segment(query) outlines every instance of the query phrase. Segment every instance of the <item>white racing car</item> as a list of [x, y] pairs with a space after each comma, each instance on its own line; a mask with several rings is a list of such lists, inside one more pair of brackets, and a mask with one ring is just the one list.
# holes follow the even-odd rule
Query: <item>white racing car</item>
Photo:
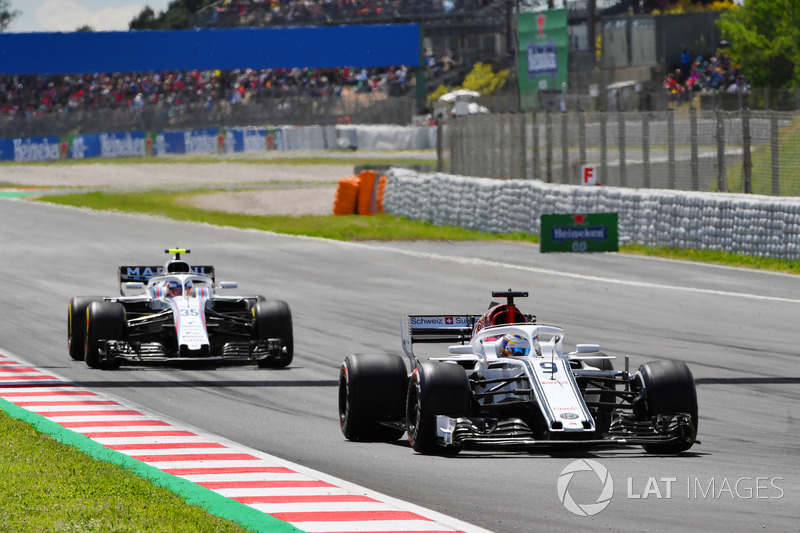
[[[595, 344], [577, 344], [575, 353], [563, 353], [564, 330], [560, 327], [536, 323], [536, 317], [519, 312], [513, 300], [528, 293], [509, 291], [492, 293], [493, 297], [506, 298], [506, 304], [493, 303], [484, 315], [411, 315], [403, 319], [403, 348], [409, 364], [398, 354], [361, 354], [346, 356], [341, 366], [339, 378], [339, 412], [341, 429], [348, 440], [375, 441], [394, 441], [407, 432], [412, 449], [423, 454], [457, 453], [464, 447], [522, 449], [537, 447], [592, 447], [642, 445], [647, 452], [673, 454], [688, 450], [696, 441], [698, 410], [694, 379], [685, 362], [670, 360], [647, 362], [630, 374], [626, 355], [624, 370], [614, 370], [611, 359]], [[449, 356], [420, 361], [412, 350], [415, 343], [460, 343], [449, 347]]]
[[220, 296], [216, 289], [237, 288], [236, 282], [215, 283], [214, 266], [191, 266], [180, 256], [191, 251], [183, 249], [169, 249], [164, 252], [175, 255], [162, 266], [119, 266], [120, 297], [75, 296], [68, 304], [68, 351], [72, 359], [85, 361], [90, 368], [113, 369], [125, 362], [180, 362], [191, 361], [217, 364], [254, 361], [259, 367], [278, 368], [288, 366], [293, 358], [293, 333], [291, 312], [285, 301], [267, 300], [260, 296]]

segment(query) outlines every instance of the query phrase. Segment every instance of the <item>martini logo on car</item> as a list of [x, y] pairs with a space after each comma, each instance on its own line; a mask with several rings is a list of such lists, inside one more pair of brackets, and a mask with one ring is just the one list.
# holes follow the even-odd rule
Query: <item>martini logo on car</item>
[[154, 268], [148, 267], [125, 267], [126, 275], [131, 276], [138, 276], [151, 277], [155, 275], [159, 275], [163, 274], [163, 267], [158, 267]]
[[579, 418], [579, 415], [576, 414], [572, 412], [561, 413], [560, 417], [567, 420], [573, 420]]

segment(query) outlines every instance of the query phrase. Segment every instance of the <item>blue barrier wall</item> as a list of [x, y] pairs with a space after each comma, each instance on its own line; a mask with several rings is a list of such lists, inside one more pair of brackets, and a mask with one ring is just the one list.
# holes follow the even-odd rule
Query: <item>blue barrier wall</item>
[[194, 130], [154, 132], [125, 132], [5, 139], [0, 139], [0, 160], [22, 162], [43, 161], [61, 159], [74, 159], [122, 157], [175, 154], [211, 154], [279, 151], [285, 150], [285, 131], [280, 127], [255, 127], [251, 128], [213, 128]]
[[416, 24], [401, 25], [370, 25], [276, 28], [251, 28], [154, 31], [47, 33], [0, 33], [0, 74], [55, 74], [109, 72], [139, 72], [169, 70], [264, 68], [294, 68], [377, 67], [401, 65], [420, 66], [420, 27]]

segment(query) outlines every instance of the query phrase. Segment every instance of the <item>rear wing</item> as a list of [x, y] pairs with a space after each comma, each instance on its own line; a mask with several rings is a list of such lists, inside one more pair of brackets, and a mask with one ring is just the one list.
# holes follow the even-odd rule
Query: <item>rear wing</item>
[[[458, 343], [465, 344], [470, 342], [473, 332], [476, 323], [481, 319], [482, 315], [408, 315], [403, 318], [401, 328], [403, 349], [406, 354], [413, 362], [415, 358], [413, 351], [413, 343], [444, 343], [453, 344]], [[526, 322], [532, 323], [536, 320], [535, 316], [525, 314]]]
[[[146, 283], [153, 277], [165, 274], [164, 266], [144, 266], [134, 265], [132, 266], [120, 266], [118, 270], [118, 276], [121, 293], [125, 283], [130, 282], [139, 282]], [[215, 279], [214, 267], [209, 265], [190, 266], [191, 273], [209, 276], [213, 283]]]
[[471, 338], [475, 323], [480, 319], [480, 315], [407, 315], [402, 320], [402, 337], [403, 349], [410, 358], [414, 360], [413, 343], [467, 343]]

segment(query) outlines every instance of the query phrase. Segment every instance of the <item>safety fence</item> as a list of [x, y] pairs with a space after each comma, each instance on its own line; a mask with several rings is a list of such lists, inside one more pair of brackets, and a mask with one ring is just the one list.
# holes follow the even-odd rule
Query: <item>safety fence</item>
[[548, 183], [581, 184], [583, 165], [593, 166], [599, 184], [621, 187], [731, 192], [800, 196], [800, 179], [797, 162], [800, 157], [800, 145], [797, 141], [800, 112], [739, 110], [689, 111], [591, 113], [587, 112], [504, 114], [459, 116], [452, 119], [447, 130], [440, 166], [455, 174], [506, 179], [535, 179]]
[[232, 103], [224, 101], [215, 103], [195, 102], [181, 104], [157, 103], [141, 107], [78, 109], [62, 112], [41, 113], [36, 111], [23, 115], [0, 115], [0, 139], [45, 136], [61, 136], [69, 133], [76, 134], [98, 133], [112, 131], [154, 131], [186, 129], [203, 129], [215, 127], [243, 128], [266, 124], [315, 125], [332, 125], [340, 123], [363, 124], [410, 124], [415, 108], [415, 100], [410, 97], [387, 97], [382, 93], [358, 93], [348, 89], [339, 96], [284, 96], [252, 98], [246, 102]]
[[552, 184], [534, 180], [503, 180], [465, 177], [439, 173], [420, 173], [406, 169], [393, 168], [389, 171], [384, 194], [384, 212], [441, 225], [453, 225], [495, 233], [522, 232], [539, 234], [541, 214], [576, 213], [618, 213], [618, 232], [620, 243], [683, 249], [714, 250], [790, 260], [800, 259], [800, 197], [777, 198], [755, 195], [623, 188]]

